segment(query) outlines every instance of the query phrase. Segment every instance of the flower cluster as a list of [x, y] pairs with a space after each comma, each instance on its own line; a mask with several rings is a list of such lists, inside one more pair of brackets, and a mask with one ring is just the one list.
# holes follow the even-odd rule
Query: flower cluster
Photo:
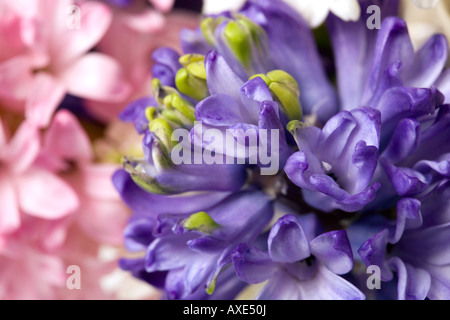
[[[154, 7], [147, 1], [129, 1], [120, 5], [111, 1], [51, 1], [46, 0], [20, 1], [0, 1], [0, 284], [0, 299], [103, 299], [120, 297], [119, 286], [106, 288], [101, 282], [104, 276], [120, 270], [117, 266], [117, 251], [122, 248], [124, 230], [130, 211], [122, 202], [111, 181], [112, 174], [119, 168], [122, 155], [134, 152], [129, 142], [140, 138], [133, 131], [115, 122], [120, 107], [146, 92], [144, 84], [151, 80], [147, 71], [152, 64], [149, 54], [154, 46], [174, 44], [182, 25], [194, 25], [195, 17], [187, 14], [183, 22], [180, 17], [162, 15], [173, 6], [173, 1], [153, 1]], [[136, 46], [132, 58], [117, 38], [135, 42], [139, 39], [144, 40], [140, 47]], [[81, 272], [76, 290], [67, 285], [71, 265]], [[104, 256], [104, 248], [112, 248], [113, 255]], [[165, 20], [176, 22], [164, 29]]]
[[[154, 51], [153, 94], [131, 103], [120, 115], [122, 121], [131, 122], [142, 136], [142, 157], [124, 157], [124, 167], [114, 174], [113, 181], [123, 200], [134, 211], [124, 232], [126, 249], [139, 255], [121, 260], [120, 266], [138, 278], [160, 289], [167, 299], [235, 299], [248, 285], [263, 284], [257, 299], [355, 299], [378, 298], [411, 299], [450, 299], [449, 253], [447, 243], [450, 236], [450, 115], [448, 83], [445, 68], [448, 56], [447, 39], [442, 35], [434, 35], [417, 50], [413, 48], [405, 21], [397, 17], [398, 1], [359, 0], [361, 14], [358, 21], [345, 21], [330, 12], [323, 27], [330, 37], [329, 50], [319, 50], [312, 31], [302, 16], [285, 3], [277, 0], [248, 0], [240, 10], [206, 16], [197, 29], [182, 31], [182, 53], [166, 47]], [[367, 28], [365, 12], [374, 4], [380, 8], [380, 29]], [[279, 169], [275, 174], [263, 174], [268, 164], [259, 151], [263, 148], [278, 159]], [[367, 267], [375, 268], [383, 284], [376, 290], [367, 285]], [[229, 131], [232, 139], [226, 143], [221, 138]], [[324, 61], [332, 60], [332, 68], [325, 68]], [[175, 162], [174, 153], [187, 161]], [[178, 132], [188, 132], [180, 142]]]

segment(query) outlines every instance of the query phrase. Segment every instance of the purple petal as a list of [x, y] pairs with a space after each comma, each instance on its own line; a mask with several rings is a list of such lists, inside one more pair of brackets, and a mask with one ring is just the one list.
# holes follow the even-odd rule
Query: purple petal
[[345, 231], [343, 229], [338, 231], [334, 231], [323, 234], [317, 237], [310, 242], [311, 254], [320, 260], [331, 271], [336, 274], [344, 274], [349, 272], [353, 266], [353, 256], [349, 240]]
[[423, 173], [429, 173], [430, 171], [434, 171], [441, 175], [445, 177], [450, 178], [450, 154], [445, 154], [446, 159], [444, 159], [440, 161], [431, 161], [423, 160], [418, 162], [414, 167], [414, 169]]
[[260, 300], [301, 300], [301, 284], [297, 281], [290, 275], [288, 273], [281, 270], [278, 270], [270, 279], [255, 299]]
[[446, 37], [443, 35], [434, 35], [415, 53], [413, 65], [405, 73], [403, 77], [405, 80], [405, 85], [412, 87], [431, 87], [439, 77], [447, 61], [448, 53], [448, 46]]
[[[361, 209], [375, 198], [376, 191], [380, 188], [380, 183], [374, 183], [359, 193], [352, 195], [348, 194], [345, 190], [341, 189], [337, 183], [330, 177], [326, 175], [313, 175], [310, 179], [311, 184], [315, 187], [316, 190], [331, 197], [328, 201], [328, 203], [319, 203], [315, 202], [316, 207], [321, 208], [323, 205], [323, 209], [327, 208], [328, 210], [333, 209], [341, 209], [349, 212], [353, 212]], [[305, 199], [310, 203], [311, 199]]]
[[252, 2], [242, 12], [247, 15], [263, 27], [268, 35], [270, 43], [270, 55], [272, 59], [276, 64], [276, 68], [288, 71], [297, 81], [300, 89], [300, 100], [304, 114], [316, 114], [323, 123], [337, 111], [337, 98], [334, 89], [326, 76], [311, 30], [300, 15], [283, 2], [265, 1]]
[[310, 256], [310, 251], [308, 242], [302, 228], [297, 220], [298, 219], [291, 215], [286, 215], [278, 220], [272, 228], [269, 235], [268, 242], [269, 253], [272, 260], [277, 262], [286, 263], [293, 263], [304, 259]]
[[262, 251], [248, 244], [240, 244], [232, 253], [232, 260], [237, 276], [245, 282], [253, 284], [262, 282], [270, 278], [275, 270], [276, 264], [271, 259], [268, 253]]
[[182, 299], [188, 295], [185, 289], [183, 280], [184, 276], [184, 268], [177, 268], [179, 269], [170, 270], [167, 274], [165, 285], [164, 289], [168, 299]]
[[425, 176], [419, 172], [408, 168], [401, 168], [397, 167], [390, 163], [385, 159], [382, 158], [380, 161], [396, 192], [401, 196], [409, 196], [416, 195], [424, 191], [428, 186], [428, 182]]
[[133, 252], [144, 251], [147, 247], [154, 239], [152, 235], [155, 222], [153, 219], [147, 218], [142, 218], [131, 222], [127, 225], [124, 231], [125, 245], [128, 250]]
[[450, 240], [450, 223], [447, 224], [430, 227], [420, 231], [414, 232], [410, 232], [401, 239], [402, 251], [406, 251], [410, 253], [416, 254], [420, 253], [420, 262], [424, 262], [435, 265], [446, 265], [450, 264], [450, 248], [448, 244]]
[[166, 86], [175, 87], [175, 77], [176, 73], [181, 67], [179, 60], [180, 55], [174, 50], [170, 48], [164, 47], [163, 48], [159, 48], [153, 51], [152, 57], [155, 62], [152, 68], [152, 73], [154, 78], [158, 78], [162, 84]]
[[135, 214], [141, 214], [155, 217], [162, 213], [183, 214], [195, 212], [208, 208], [214, 204], [219, 202], [230, 194], [227, 192], [213, 192], [194, 194], [187, 196], [169, 196], [153, 194], [145, 191], [134, 183], [129, 174], [123, 170], [117, 170], [114, 174], [112, 179], [115, 187], [121, 196], [122, 200], [132, 209]]
[[123, 121], [129, 122], [133, 122], [135, 128], [137, 132], [141, 134], [145, 132], [148, 128], [148, 121], [145, 115], [145, 109], [150, 106], [157, 106], [156, 101], [151, 97], [145, 97], [134, 101], [131, 103], [120, 113], [119, 118]]
[[445, 97], [445, 99], [444, 103], [448, 104], [450, 101], [450, 69], [445, 69], [438, 78], [434, 84], [434, 85]]
[[386, 248], [388, 241], [389, 233], [387, 229], [384, 229], [368, 240], [362, 244], [362, 245], [358, 250], [359, 254], [366, 266], [374, 265], [380, 267], [381, 271], [381, 280], [385, 281], [389, 281], [393, 278], [393, 274], [387, 265], [385, 260], [386, 254]]
[[370, 105], [368, 103], [374, 95], [386, 69], [398, 61], [402, 63], [402, 67], [406, 69], [411, 65], [414, 52], [412, 44], [410, 40], [406, 24], [406, 22], [399, 18], [395, 17], [388, 17], [383, 22], [377, 37], [372, 65], [367, 82], [364, 89], [364, 93], [361, 101], [362, 105]]
[[392, 163], [396, 163], [404, 159], [415, 152], [419, 143], [420, 133], [420, 125], [418, 121], [414, 119], [405, 118], [401, 120], [396, 127], [389, 144], [383, 152], [383, 157], [387, 159]]
[[339, 179], [344, 188], [351, 194], [356, 194], [363, 191], [370, 183], [373, 177], [373, 175], [377, 166], [378, 154], [378, 148], [374, 146], [367, 146], [365, 141], [360, 140], [356, 145], [354, 152], [351, 158], [351, 162], [353, 166], [349, 167], [348, 174], [353, 176], [354, 180], [352, 185], [345, 184], [345, 180]]
[[450, 280], [448, 276], [450, 272], [450, 265], [440, 266], [434, 266], [428, 265], [427, 270], [431, 276], [431, 284], [430, 289], [428, 292], [427, 297], [432, 300], [450, 300]]
[[399, 121], [405, 118], [417, 118], [425, 115], [434, 114], [437, 106], [441, 105], [444, 99], [443, 95], [435, 89], [401, 87], [397, 87], [388, 90], [384, 93], [376, 107], [381, 113], [381, 119], [383, 126], [382, 136], [381, 138], [382, 144], [386, 144], [386, 141], [389, 141]]
[[445, 224], [450, 222], [450, 180], [445, 180], [440, 183], [428, 194], [421, 200], [422, 205], [421, 208], [424, 220], [424, 225], [428, 226], [441, 225]]
[[310, 180], [313, 175], [323, 174], [322, 166], [319, 159], [309, 152], [298, 151], [289, 157], [284, 168], [285, 171], [289, 179], [295, 184], [300, 187], [309, 189], [314, 191], [314, 187]]
[[246, 122], [247, 119], [241, 114], [241, 105], [232, 97], [221, 93], [217, 93], [210, 96], [200, 102], [196, 105], [195, 110], [197, 120], [213, 126], [230, 126], [237, 123]]
[[361, 291], [349, 282], [334, 273], [325, 267], [321, 266], [318, 270], [316, 275], [313, 279], [301, 283], [301, 298], [305, 300], [364, 300], [365, 296]]
[[420, 201], [414, 198], [402, 198], [397, 202], [397, 206], [396, 208], [397, 212], [397, 216], [395, 232], [390, 239], [389, 242], [394, 244], [398, 242], [401, 238], [405, 230], [417, 228], [421, 226], [423, 221], [422, 216], [420, 210]]
[[132, 275], [138, 279], [142, 280], [159, 289], [163, 289], [166, 280], [167, 272], [163, 271], [159, 272], [155, 272], [149, 273], [145, 271], [145, 261], [144, 257], [139, 259], [119, 259], [119, 267], [123, 270], [130, 271]]
[[180, 31], [180, 36], [182, 52], [186, 54], [192, 53], [206, 55], [209, 51], [213, 49], [211, 45], [207, 43], [200, 28], [193, 30], [185, 28]]
[[[260, 111], [260, 102], [273, 100], [269, 89], [264, 81], [259, 77], [257, 77], [248, 81], [241, 87], [240, 92], [240, 101], [244, 107], [242, 112], [244, 112], [248, 115], [245, 117], [249, 120], [246, 122], [254, 124], [258, 123], [258, 119]], [[276, 111], [278, 115], [278, 104]]]
[[215, 51], [210, 51], [206, 56], [205, 60], [205, 64], [207, 79], [207, 84], [211, 95], [218, 94], [218, 93], [227, 95], [235, 99], [235, 101], [239, 101], [240, 95], [240, 89], [244, 83], [240, 78], [229, 66], [225, 60], [220, 54]]
[[394, 257], [389, 260], [389, 264], [396, 272], [398, 276], [398, 300], [424, 300], [427, 296], [431, 283], [431, 278], [429, 273], [423, 269], [415, 268], [410, 265], [405, 263], [401, 259]]
[[450, 153], [450, 105], [441, 105], [432, 125], [427, 128], [422, 132], [419, 146], [414, 158], [416, 162], [425, 159], [429, 160], [438, 159], [443, 154]]
[[[261, 155], [267, 156], [273, 162], [276, 157], [276, 160], [278, 167], [273, 169], [283, 168], [288, 158], [292, 153], [291, 147], [287, 144], [285, 132], [282, 124], [278, 116], [278, 106], [276, 102], [270, 101], [262, 101], [260, 108], [261, 108], [258, 121], [259, 131], [259, 141], [258, 152], [261, 160]], [[266, 141], [262, 138], [263, 132], [268, 133], [265, 135]], [[275, 131], [279, 135], [277, 140], [276, 136], [272, 136]], [[266, 162], [260, 166], [262, 167], [266, 167]], [[274, 140], [275, 144], [271, 144]], [[272, 165], [271, 161], [268, 165]]]
[[186, 243], [198, 235], [191, 233], [187, 233], [180, 235], [170, 235], [158, 238], [151, 243], [147, 249], [145, 267], [147, 272], [162, 271], [181, 268], [187, 265], [193, 258], [196, 253], [190, 251]]
[[367, 15], [364, 14], [369, 6], [376, 4], [381, 10], [381, 22], [386, 16], [393, 15], [397, 15], [394, 9], [398, 6], [398, 1], [359, 1], [362, 13], [360, 18], [357, 22], [348, 21], [344, 21], [333, 14], [329, 14], [326, 24], [330, 37], [333, 49], [333, 54], [335, 61], [339, 94], [341, 101], [341, 109], [350, 110], [361, 106], [361, 99], [364, 87], [371, 69], [367, 67], [373, 59], [377, 37], [380, 31], [367, 29]]
[[183, 278], [184, 282], [184, 286], [187, 294], [191, 294], [195, 292], [206, 280], [208, 276], [212, 271], [215, 263], [217, 259], [217, 255], [211, 255], [203, 254], [196, 256], [187, 263], [184, 269], [184, 274]]

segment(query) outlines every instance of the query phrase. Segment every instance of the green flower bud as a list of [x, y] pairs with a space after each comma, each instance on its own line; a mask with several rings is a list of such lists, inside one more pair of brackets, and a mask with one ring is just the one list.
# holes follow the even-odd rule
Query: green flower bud
[[302, 118], [302, 111], [299, 98], [300, 98], [300, 93], [298, 85], [296, 81], [291, 75], [284, 71], [280, 70], [273, 70], [265, 75], [261, 74], [253, 75], [250, 79], [257, 77], [261, 77], [266, 83], [270, 90], [275, 101], [279, 104], [280, 108], [290, 120], [297, 120]]
[[210, 234], [215, 230], [221, 226], [215, 222], [207, 213], [202, 211], [191, 215], [191, 216], [184, 221], [183, 226], [186, 230], [193, 231], [197, 231], [208, 235]]
[[225, 41], [230, 48], [233, 53], [241, 64], [246, 68], [250, 67], [251, 63], [252, 53], [252, 40], [250, 30], [244, 24], [234, 21], [230, 21], [227, 25], [224, 30], [224, 35]]
[[200, 55], [193, 55], [189, 54], [181, 57], [179, 61], [184, 67], [179, 69], [175, 77], [175, 83], [178, 90], [182, 93], [199, 101], [207, 97], [209, 93], [206, 81], [206, 72], [204, 62], [205, 57]]
[[149, 130], [155, 134], [161, 141], [164, 145], [168, 152], [172, 149], [173, 143], [171, 139], [172, 135], [172, 130], [169, 124], [166, 119], [160, 118], [159, 118], [152, 120], [149, 124]]

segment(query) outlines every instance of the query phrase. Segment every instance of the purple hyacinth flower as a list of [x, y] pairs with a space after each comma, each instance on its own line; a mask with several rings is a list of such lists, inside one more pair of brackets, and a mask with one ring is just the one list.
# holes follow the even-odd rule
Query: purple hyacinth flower
[[159, 194], [178, 194], [193, 191], [237, 191], [245, 182], [246, 177], [245, 166], [234, 164], [215, 164], [211, 164], [203, 163], [198, 165], [195, 161], [196, 153], [193, 151], [191, 162], [176, 164], [172, 162], [172, 155], [168, 153], [165, 145], [152, 131], [146, 131], [143, 141], [144, 159], [125, 158], [124, 161], [125, 170], [127, 170], [135, 182], [146, 191]]
[[249, 244], [241, 244], [233, 251], [232, 256], [233, 263], [239, 278], [249, 283], [258, 283], [269, 280], [256, 299], [269, 300], [297, 300], [301, 299], [314, 300], [344, 299], [349, 300], [357, 300], [365, 298], [364, 294], [351, 284], [339, 276], [349, 272], [353, 266], [353, 257], [350, 245], [345, 231], [334, 231], [322, 234], [311, 240], [308, 239], [297, 218], [292, 215], [285, 215], [276, 222], [272, 228], [268, 237], [268, 251], [263, 251]]
[[[156, 237], [147, 248], [145, 266], [147, 273], [167, 271], [165, 290], [170, 299], [184, 299], [194, 294], [199, 290], [206, 290], [210, 293], [214, 290], [219, 274], [225, 266], [231, 263], [231, 251], [241, 242], [251, 242], [259, 235], [271, 219], [273, 211], [272, 205], [268, 197], [259, 190], [243, 190], [230, 196], [222, 202], [207, 210], [208, 218], [204, 219], [207, 213], [200, 213], [189, 217], [165, 215], [160, 217], [157, 226], [153, 232]], [[188, 223], [194, 219], [194, 224]]]
[[374, 175], [374, 180], [378, 181], [384, 185], [371, 206], [372, 209], [397, 201], [399, 197], [406, 197], [415, 196], [428, 191], [436, 182], [449, 177], [450, 159], [450, 110], [449, 105], [440, 105], [437, 110], [418, 120], [413, 117], [406, 117], [398, 121], [396, 126], [380, 156], [379, 165]]
[[162, 84], [166, 86], [175, 87], [175, 76], [177, 71], [181, 68], [181, 64], [179, 62], [180, 55], [174, 50], [170, 48], [165, 47], [159, 48], [153, 51], [152, 56], [154, 63], [152, 70], [152, 74], [154, 78], [158, 78]]
[[450, 255], [448, 244], [450, 232], [450, 205], [449, 198], [450, 185], [448, 179], [438, 184], [431, 192], [421, 199], [409, 198], [403, 198], [397, 204], [397, 217], [395, 222], [387, 221], [386, 227], [362, 244], [358, 252], [366, 265], [376, 265], [381, 269], [381, 281], [392, 281], [395, 273], [397, 277], [397, 293], [398, 299], [449, 299], [450, 295], [448, 276], [448, 272], [450, 265]]
[[[420, 48], [415, 53], [410, 39], [405, 21], [397, 17], [391, 16], [396, 6], [390, 1], [382, 1], [380, 4], [383, 21], [380, 30], [366, 28], [366, 17], [362, 14], [360, 20], [352, 23], [345, 22], [331, 14], [327, 20], [327, 25], [333, 47], [336, 69], [341, 108], [348, 110], [362, 106], [369, 106], [374, 108], [381, 103], [382, 97], [395, 87], [430, 88], [439, 84], [445, 85], [440, 76], [446, 64], [448, 53], [448, 45], [446, 39], [443, 35], [436, 35], [432, 37]], [[362, 11], [370, 5], [374, 5], [373, 1], [361, 1]], [[385, 97], [384, 102], [390, 99]]]
[[159, 215], [169, 212], [173, 214], [187, 214], [204, 210], [220, 202], [231, 194], [228, 192], [212, 192], [214, 191], [196, 193], [182, 194], [178, 196], [170, 195], [164, 195], [147, 192], [141, 188], [135, 183], [127, 172], [123, 170], [117, 170], [114, 174], [112, 178], [114, 186], [119, 193], [123, 201], [132, 211], [134, 216], [150, 218], [156, 220]]
[[311, 31], [301, 16], [282, 1], [264, 0], [256, 0], [248, 1], [241, 11], [245, 15], [263, 27], [267, 34], [269, 51], [263, 54], [270, 57], [275, 68], [288, 71], [298, 82], [300, 90], [300, 99], [304, 115], [315, 115], [323, 123], [337, 112], [337, 99], [335, 91], [327, 77], [319, 55], [318, 50]]
[[361, 108], [350, 111], [342, 111], [328, 121], [322, 129], [312, 126], [297, 124], [293, 129], [293, 133], [300, 151], [296, 152], [288, 159], [285, 170], [289, 179], [303, 189], [303, 194], [307, 202], [314, 207], [324, 211], [331, 211], [335, 209], [339, 209], [350, 212], [359, 210], [374, 199], [376, 191], [381, 187], [379, 183], [372, 183], [372, 177], [378, 162], [378, 152], [380, 132], [380, 114], [377, 110], [369, 108]]
[[151, 106], [156, 105], [156, 100], [152, 97], [144, 97], [130, 103], [119, 115], [120, 120], [133, 123], [136, 131], [140, 134], [144, 133], [148, 128], [148, 124], [149, 124], [148, 120], [145, 115], [145, 111], [147, 107]]
[[[217, 51], [210, 51], [207, 55], [205, 61], [208, 88], [211, 95], [196, 105], [196, 119], [201, 122], [202, 130], [200, 134], [197, 126], [192, 129], [193, 140], [202, 146], [230, 157], [244, 159], [249, 158], [249, 149], [254, 148], [258, 153], [263, 146], [266, 152], [273, 151], [272, 158], [276, 157], [280, 167], [283, 167], [291, 151], [287, 144], [285, 132], [281, 120], [282, 115], [277, 103], [273, 101], [272, 95], [266, 83], [259, 76], [244, 83], [230, 67], [222, 56]], [[235, 143], [229, 145], [225, 139], [219, 140], [214, 137], [208, 137], [202, 134], [210, 129], [219, 130], [223, 138], [227, 135], [227, 131], [232, 133]], [[261, 130], [267, 134], [262, 142]], [[256, 137], [248, 143], [245, 137]], [[272, 138], [273, 130], [279, 135]]]

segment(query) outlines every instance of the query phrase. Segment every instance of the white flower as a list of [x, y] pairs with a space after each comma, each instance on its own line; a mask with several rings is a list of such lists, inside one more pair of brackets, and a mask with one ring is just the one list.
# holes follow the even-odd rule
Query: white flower
[[414, 4], [420, 8], [425, 9], [429, 9], [434, 7], [438, 4], [440, 0], [411, 0]]
[[360, 6], [357, 0], [288, 0], [284, 0], [299, 12], [313, 29], [323, 23], [327, 17], [330, 11], [344, 21], [355, 21], [359, 19], [361, 11]]
[[236, 11], [240, 9], [246, 1], [247, 0], [203, 0], [203, 6], [202, 10], [203, 14], [218, 14], [224, 11]]
[[450, 39], [450, 4], [448, 0], [443, 1], [435, 0], [402, 0], [401, 5], [400, 15], [407, 23], [410, 36], [414, 46], [417, 49], [430, 37], [434, 34], [441, 33], [446, 35], [447, 39]]
[[[291, 6], [302, 15], [309, 25], [313, 28], [317, 27], [324, 22], [330, 11], [337, 16], [346, 21], [355, 21], [359, 19], [361, 10], [357, 0], [282, 0]], [[240, 9], [245, 2], [245, 0], [204, 0], [203, 11], [204, 14], [217, 14], [225, 10], [235, 11]]]

